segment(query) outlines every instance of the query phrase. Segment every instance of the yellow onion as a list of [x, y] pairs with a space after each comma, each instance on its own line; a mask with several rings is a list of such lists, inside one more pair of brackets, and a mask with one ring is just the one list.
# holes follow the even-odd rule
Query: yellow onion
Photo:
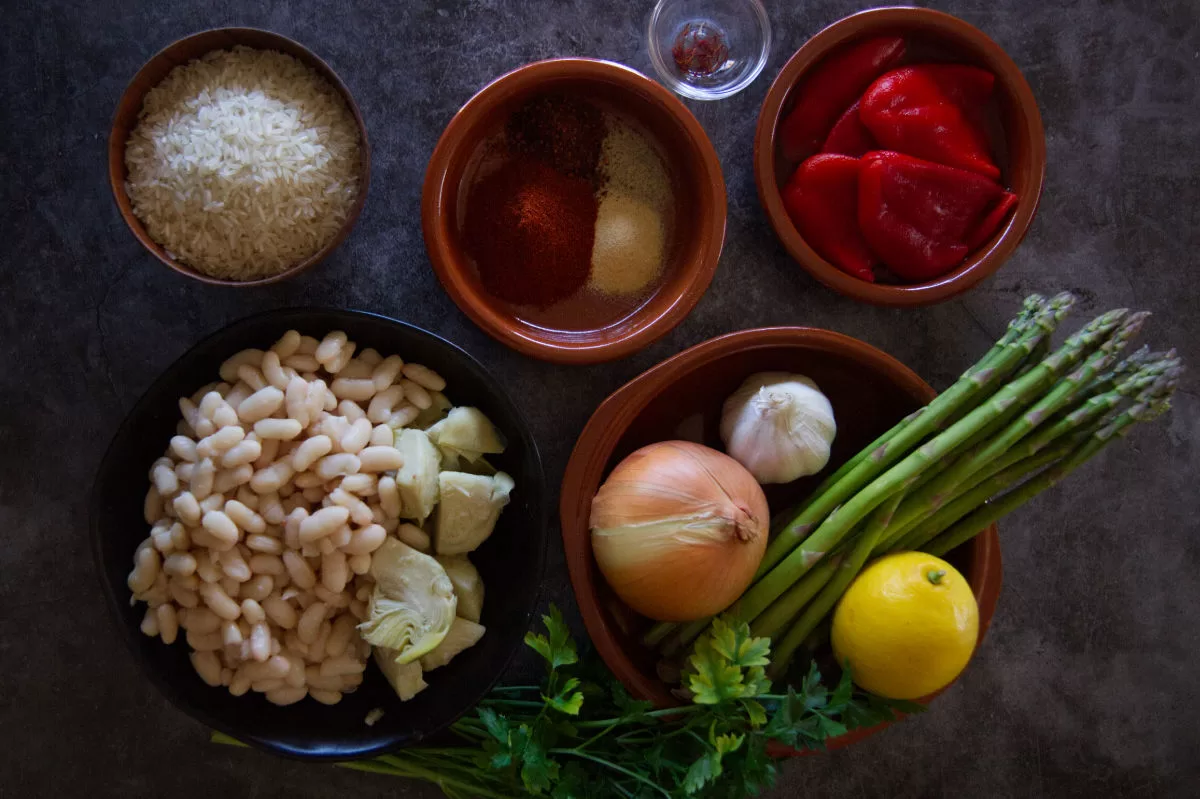
[[733, 458], [705, 446], [683, 441], [668, 441], [641, 447], [618, 464], [592, 500], [590, 522], [593, 551], [602, 574], [620, 599], [638, 613], [659, 621], [690, 621], [718, 613], [734, 602], [750, 583], [763, 556], [770, 526], [767, 500], [751, 473]]

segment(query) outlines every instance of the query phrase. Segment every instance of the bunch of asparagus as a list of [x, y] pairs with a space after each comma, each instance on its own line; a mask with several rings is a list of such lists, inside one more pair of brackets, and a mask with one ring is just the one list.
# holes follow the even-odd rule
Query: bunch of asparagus
[[[1055, 484], [1112, 441], [1126, 434], [1134, 423], [1152, 420], [1167, 410], [1183, 366], [1174, 351], [1153, 354], [1144, 348], [1121, 360], [1121, 353], [1149, 315], [1120, 309], [1100, 315], [1051, 353], [1048, 339], [1075, 302], [1069, 293], [1048, 299], [1031, 295], [997, 344], [949, 389], [874, 441], [824, 481], [802, 505], [784, 513], [752, 585], [727, 613], [751, 624], [754, 635], [774, 638], [771, 677], [782, 677], [796, 651], [830, 613], [850, 583], [870, 558], [898, 550], [918, 550], [941, 556], [962, 545], [993, 522]], [[645, 641], [670, 660], [691, 645], [712, 620], [656, 625]]]

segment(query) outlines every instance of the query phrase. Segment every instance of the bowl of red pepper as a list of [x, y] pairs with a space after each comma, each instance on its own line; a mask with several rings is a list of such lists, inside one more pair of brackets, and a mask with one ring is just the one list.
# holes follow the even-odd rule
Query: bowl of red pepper
[[489, 335], [526, 355], [561, 363], [593, 363], [627, 356], [666, 334], [692, 310], [711, 282], [724, 240], [726, 206], [724, 182], [716, 152], [696, 118], [668, 90], [631, 68], [605, 61], [571, 58], [534, 62], [497, 78], [468, 101], [449, 123], [431, 157], [423, 187], [422, 220], [425, 243], [435, 273], [454, 302]]
[[1045, 176], [1045, 140], [1040, 114], [1029, 85], [1012, 59], [985, 33], [955, 16], [923, 8], [880, 8], [857, 13], [828, 26], [802, 46], [783, 67], [764, 100], [756, 128], [754, 162], [759, 196], [770, 222], [787, 252], [818, 281], [846, 296], [877, 305], [900, 306], [934, 304], [960, 294], [996, 271], [1023, 240], [1036, 212]]

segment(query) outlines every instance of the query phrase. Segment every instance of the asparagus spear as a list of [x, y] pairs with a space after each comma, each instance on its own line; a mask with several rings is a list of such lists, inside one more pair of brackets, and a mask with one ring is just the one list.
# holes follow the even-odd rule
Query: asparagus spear
[[1025, 404], [1065, 370], [1070, 368], [1110, 334], [1125, 316], [1125, 311], [1112, 311], [1097, 318], [1067, 340], [1061, 348], [1024, 376], [1011, 382], [948, 429], [920, 447], [858, 492], [825, 519], [812, 534], [777, 566], [749, 589], [735, 607], [739, 618], [752, 621], [843, 538], [846, 533], [876, 507], [897, 492], [908, 488], [919, 478], [922, 471], [959, 446], [1014, 403]]
[[[912, 492], [896, 516], [890, 536], [895, 537], [901, 529], [910, 529], [931, 507], [936, 509], [954, 494], [956, 487], [1004, 454], [1046, 420], [1064, 407], [1090, 384], [1097, 374], [1112, 365], [1120, 351], [1140, 329], [1149, 314], [1139, 313], [1126, 316], [1122, 309], [1104, 315], [1075, 335], [1074, 353], [1106, 332], [1107, 320], [1116, 319], [1120, 323], [1108, 338], [1076, 368], [1051, 388], [1048, 393], [979, 448], [962, 456], [951, 466]], [[1052, 369], [1044, 369], [1044, 386], [1049, 386], [1056, 376]], [[1069, 341], [1055, 355], [1047, 358], [1065, 358], [1073, 342]], [[1045, 361], [1021, 379], [1029, 379], [1046, 363]]]
[[1038, 494], [1055, 485], [1108, 444], [1127, 433], [1131, 425], [1156, 418], [1170, 408], [1170, 396], [1174, 389], [1178, 371], [1171, 376], [1159, 381], [1158, 385], [1128, 409], [1095, 433], [1072, 453], [1055, 465], [1006, 494], [989, 502], [948, 528], [922, 549], [928, 553], [940, 556], [954, 549], [1003, 516], [1021, 506]]
[[960, 409], [967, 407], [990, 388], [1003, 382], [1020, 364], [1041, 339], [1049, 335], [1074, 304], [1074, 296], [1064, 293], [1047, 302], [1036, 295], [1027, 299], [1022, 314], [1014, 319], [1004, 337], [1009, 341], [1004, 347], [994, 348], [951, 387], [932, 401], [920, 415], [901, 425], [901, 429], [882, 446], [873, 450], [833, 485], [815, 496], [797, 516], [771, 543], [758, 570], [758, 577], [764, 577], [839, 506], [920, 443]]
[[772, 679], [777, 679], [785, 673], [792, 656], [831, 610], [860, 571], [886, 529], [896, 508], [904, 495], [900, 494], [889, 499], [876, 508], [846, 559], [825, 584], [815, 598], [801, 610], [800, 606], [784, 608], [783, 612], [790, 610], [789, 616], [800, 613], [780, 642], [773, 645], [771, 665], [768, 672]]

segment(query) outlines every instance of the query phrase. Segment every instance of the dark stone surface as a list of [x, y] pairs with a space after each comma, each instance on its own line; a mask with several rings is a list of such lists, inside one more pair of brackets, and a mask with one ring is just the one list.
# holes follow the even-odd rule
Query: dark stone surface
[[[692, 105], [720, 151], [729, 187], [729, 237], [716, 282], [691, 317], [666, 339], [628, 360], [600, 367], [565, 369], [519, 357], [476, 330], [445, 296], [429, 269], [418, 225], [420, 183], [431, 148], [455, 109], [493, 76], [531, 60], [560, 54], [599, 56], [650, 69], [641, 31], [651, 3], [361, 2], [19, 2], [3, 6], [0, 176], [2, 412], [0, 416], [0, 676], [0, 796], [437, 796], [437, 789], [209, 745], [206, 730], [176, 711], [143, 681], [105, 616], [87, 547], [84, 497], [104, 447], [124, 412], [158, 372], [202, 335], [252, 311], [314, 302], [369, 309], [411, 321], [457, 341], [495, 370], [532, 418], [553, 484], [590, 409], [625, 380], [674, 352], [719, 333], [774, 323], [829, 327], [881, 346], [942, 388], [996, 337], [1024, 294], [1071, 289], [1083, 298], [1078, 315], [1122, 304], [1156, 313], [1146, 339], [1200, 363], [1200, 258], [1200, 15], [1194, 2], [983, 0], [942, 4], [990, 33], [1023, 67], [1042, 105], [1050, 167], [1041, 211], [1025, 244], [1002, 271], [963, 298], [936, 307], [904, 311], [867, 308], [826, 292], [787, 259], [766, 225], [752, 184], [751, 147], [756, 111], [778, 67], [809, 35], [857, 7], [851, 2], [772, 3], [776, 42], [767, 71], [747, 92], [715, 105]], [[1098, 459], [1072, 481], [1010, 518], [1004, 525], [1006, 586], [990, 636], [963, 678], [923, 716], [844, 752], [788, 763], [775, 796], [1191, 796], [1199, 786], [1196, 666], [1200, 656], [1199, 542], [1200, 387], [1194, 370], [1183, 383], [1172, 416]], [[125, 230], [108, 191], [104, 150], [113, 111], [126, 82], [152, 53], [183, 34], [230, 23], [265, 27], [295, 37], [332, 63], [360, 102], [375, 150], [371, 195], [356, 231], [328, 262], [301, 279], [263, 290], [233, 291], [200, 286], [160, 267]], [[560, 549], [552, 553], [545, 596], [574, 612]]]

